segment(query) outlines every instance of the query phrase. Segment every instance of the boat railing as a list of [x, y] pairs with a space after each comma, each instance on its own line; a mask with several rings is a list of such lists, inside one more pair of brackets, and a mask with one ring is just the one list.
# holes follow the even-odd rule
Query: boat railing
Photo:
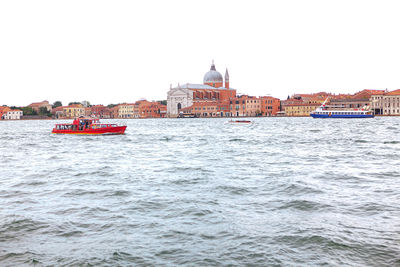
[[120, 125], [108, 123], [95, 123], [97, 124], [92, 124], [89, 126], [93, 129], [101, 128], [116, 127], [120, 126]]

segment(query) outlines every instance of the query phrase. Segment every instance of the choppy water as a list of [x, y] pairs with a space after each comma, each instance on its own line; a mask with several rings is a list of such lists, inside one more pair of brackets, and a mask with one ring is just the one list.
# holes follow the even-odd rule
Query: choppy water
[[227, 119], [129, 120], [126, 136], [68, 136], [48, 134], [56, 121], [26, 121], [0, 122], [0, 266], [29, 265], [45, 266], [64, 265], [125, 266], [172, 266], [176, 265], [205, 266], [247, 265], [258, 266], [310, 266], [315, 265], [338, 266], [400, 266], [400, 118], [384, 118], [344, 120], [322, 120], [307, 118], [259, 118], [251, 125], [233, 125], [226, 123]]

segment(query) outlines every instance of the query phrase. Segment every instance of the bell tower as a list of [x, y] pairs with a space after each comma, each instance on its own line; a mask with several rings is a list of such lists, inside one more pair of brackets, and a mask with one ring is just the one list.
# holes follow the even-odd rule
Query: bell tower
[[225, 88], [229, 89], [229, 75], [228, 70], [226, 67], [225, 78]]

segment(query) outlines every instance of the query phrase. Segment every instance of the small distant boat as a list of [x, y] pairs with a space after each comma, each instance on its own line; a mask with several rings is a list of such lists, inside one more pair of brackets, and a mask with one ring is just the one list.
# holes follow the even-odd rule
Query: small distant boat
[[372, 118], [374, 117], [374, 113], [366, 108], [367, 107], [360, 109], [329, 109], [326, 105], [326, 103], [328, 99], [326, 99], [323, 104], [314, 111], [310, 112], [310, 116], [314, 118]]
[[244, 124], [248, 124], [253, 122], [249, 120], [248, 120], [230, 120], [229, 123]]
[[116, 124], [100, 123], [99, 119], [89, 118], [76, 118], [73, 123], [65, 124], [56, 124], [51, 133], [58, 134], [63, 134], [98, 135], [115, 135], [124, 134], [125, 130], [126, 130], [127, 126], [120, 126]]

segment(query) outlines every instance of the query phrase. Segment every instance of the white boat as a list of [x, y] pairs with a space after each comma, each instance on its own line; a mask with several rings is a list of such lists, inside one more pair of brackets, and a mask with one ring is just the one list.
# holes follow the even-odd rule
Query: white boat
[[328, 99], [328, 97], [321, 106], [316, 109], [317, 110], [310, 112], [310, 116], [314, 118], [373, 118], [375, 114], [371, 111], [366, 107], [365, 107], [361, 109], [343, 109], [333, 108], [325, 105]]

